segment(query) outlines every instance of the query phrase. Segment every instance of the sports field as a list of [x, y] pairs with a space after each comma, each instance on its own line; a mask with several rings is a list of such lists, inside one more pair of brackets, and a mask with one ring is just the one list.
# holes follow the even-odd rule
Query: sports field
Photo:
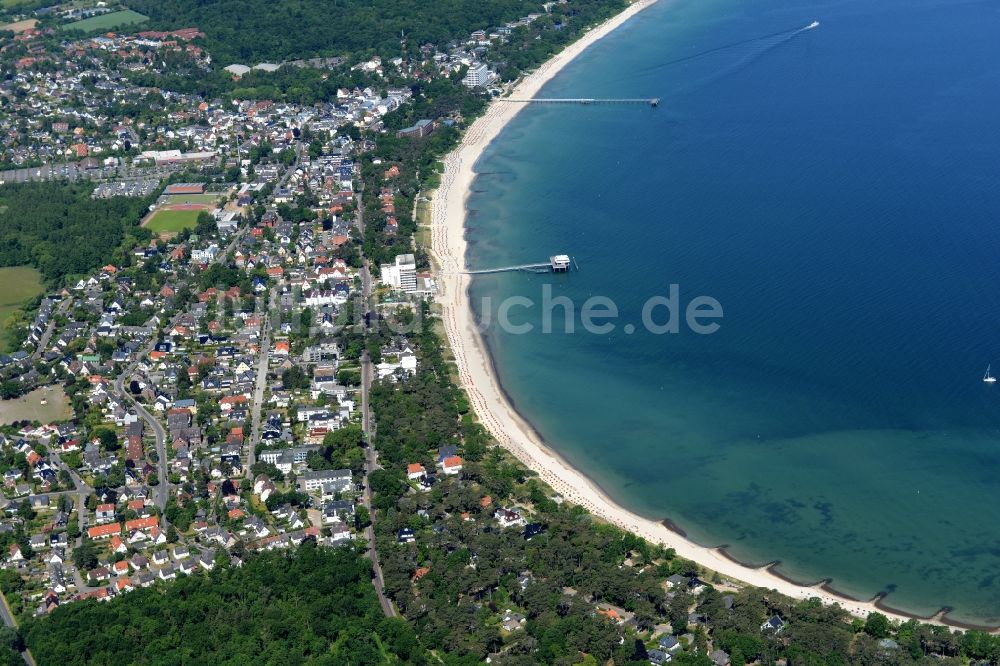
[[77, 30], [85, 32], [104, 31], [119, 26], [139, 24], [147, 21], [148, 17], [132, 10], [122, 10], [88, 18], [61, 26], [60, 30], [66, 31]]
[[0, 351], [11, 351], [3, 349], [5, 342], [5, 338], [2, 334], [10, 318], [17, 313], [26, 301], [43, 292], [43, 286], [40, 272], [30, 266], [0, 267]]
[[213, 194], [181, 194], [179, 195], [165, 195], [161, 201], [165, 201], [172, 205], [175, 204], [200, 204], [213, 205], [221, 198], [225, 195]]
[[177, 233], [185, 229], [195, 227], [199, 213], [205, 209], [200, 208], [196, 209], [162, 209], [153, 213], [143, 226], [155, 233]]

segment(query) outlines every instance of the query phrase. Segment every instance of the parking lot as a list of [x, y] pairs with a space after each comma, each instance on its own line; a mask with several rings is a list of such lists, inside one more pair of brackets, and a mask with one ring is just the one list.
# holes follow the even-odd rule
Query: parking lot
[[118, 166], [87, 169], [82, 168], [76, 163], [65, 163], [63, 164], [51, 164], [28, 168], [0, 171], [0, 185], [19, 182], [56, 180], [61, 179], [71, 180], [85, 179], [102, 181], [107, 180], [115, 180], [123, 182], [136, 182], [154, 179], [158, 181], [183, 168], [183, 165], [162, 165], [143, 167]]
[[139, 197], [146, 197], [153, 193], [159, 186], [159, 179], [145, 179], [141, 180], [119, 180], [100, 183], [95, 188], [91, 198], [109, 198], [118, 196]]

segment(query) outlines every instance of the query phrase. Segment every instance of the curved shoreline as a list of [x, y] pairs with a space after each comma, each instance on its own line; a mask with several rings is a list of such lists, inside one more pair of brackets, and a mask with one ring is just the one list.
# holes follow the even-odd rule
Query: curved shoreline
[[[492, 359], [474, 321], [468, 294], [470, 276], [464, 275], [466, 251], [465, 226], [468, 198], [476, 175], [474, 167], [482, 153], [525, 105], [494, 103], [467, 130], [460, 145], [445, 158], [441, 183], [433, 197], [431, 222], [432, 254], [437, 262], [438, 294], [446, 335], [456, 361], [460, 381], [478, 418], [491, 435], [503, 446], [568, 501], [579, 504], [598, 517], [649, 540], [674, 549], [677, 554], [724, 576], [750, 585], [772, 589], [794, 599], [818, 598], [824, 603], [838, 605], [862, 619], [872, 612], [879, 612], [901, 622], [912, 619], [957, 629], [1000, 630], [996, 627], [977, 626], [949, 619], [945, 608], [928, 618], [887, 607], [883, 593], [865, 602], [836, 591], [827, 578], [810, 585], [800, 584], [773, 570], [778, 561], [755, 567], [740, 563], [721, 546], [712, 549], [687, 540], [685, 531], [668, 519], [659, 522], [639, 516], [616, 504], [601, 488], [549, 448], [532, 426], [516, 411], [497, 378]], [[510, 94], [523, 98], [533, 98], [545, 84], [578, 55], [643, 10], [655, 4], [656, 0], [639, 0], [619, 14], [596, 27], [523, 79]]]

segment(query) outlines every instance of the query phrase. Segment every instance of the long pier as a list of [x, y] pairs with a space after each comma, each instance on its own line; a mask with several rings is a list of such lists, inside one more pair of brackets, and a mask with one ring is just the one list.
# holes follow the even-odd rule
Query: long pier
[[499, 97], [497, 101], [516, 103], [563, 104], [640, 104], [655, 107], [659, 105], [660, 98], [531, 98], [527, 99], [505, 98]]
[[561, 254], [550, 257], [548, 261], [528, 264], [513, 265], [493, 268], [464, 271], [463, 273], [468, 275], [487, 274], [493, 274], [507, 272], [523, 271], [537, 273], [546, 273], [550, 272], [561, 273], [569, 271], [572, 260], [568, 255]]
[[540, 273], [545, 273], [552, 272], [552, 267], [549, 262], [541, 263], [506, 266], [494, 268], [464, 271], [464, 274], [474, 275], [481, 274], [492, 274], [506, 272], [522, 271]]

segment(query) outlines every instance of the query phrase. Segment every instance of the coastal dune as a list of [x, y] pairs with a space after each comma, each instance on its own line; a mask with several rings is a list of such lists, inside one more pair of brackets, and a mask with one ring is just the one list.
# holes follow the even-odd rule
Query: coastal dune
[[[753, 569], [736, 561], [720, 549], [699, 546], [660, 522], [641, 517], [614, 503], [599, 487], [549, 449], [530, 425], [513, 408], [501, 388], [473, 318], [468, 296], [469, 276], [464, 274], [466, 253], [465, 226], [467, 200], [475, 177], [474, 166], [485, 148], [526, 105], [495, 102], [468, 129], [461, 144], [447, 156], [440, 187], [433, 196], [431, 225], [432, 253], [437, 263], [439, 295], [444, 327], [457, 364], [461, 382], [480, 421], [494, 438], [568, 501], [581, 505], [598, 517], [653, 542], [674, 549], [678, 555], [736, 581], [777, 591], [795, 599], [818, 598], [828, 604], [837, 604], [860, 618], [877, 611], [902, 622], [912, 617], [880, 606], [877, 599], [860, 602], [831, 592], [825, 580], [811, 586], [802, 586], [773, 573], [771, 565]], [[657, 1], [639, 0], [611, 19], [594, 28], [522, 80], [511, 93], [511, 97], [525, 99], [534, 97], [545, 84], [584, 50]], [[945, 625], [940, 615], [922, 620]]]

